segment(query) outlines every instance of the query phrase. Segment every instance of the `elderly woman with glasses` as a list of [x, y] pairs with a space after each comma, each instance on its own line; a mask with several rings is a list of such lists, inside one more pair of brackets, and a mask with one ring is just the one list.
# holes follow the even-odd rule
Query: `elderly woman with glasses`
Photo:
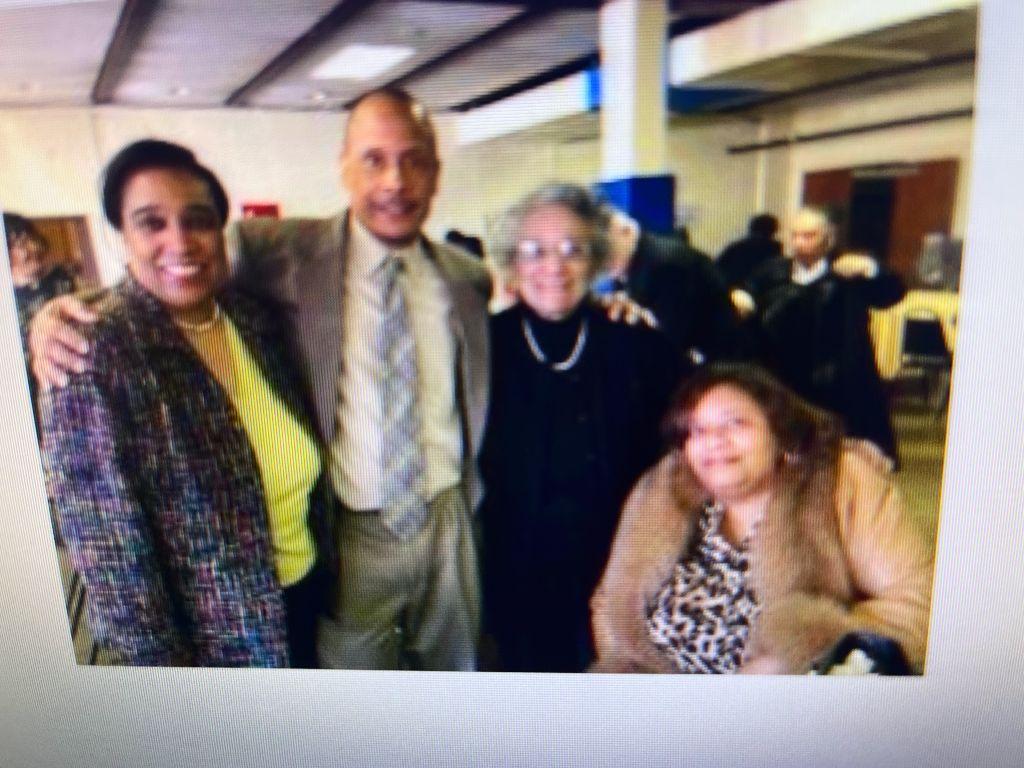
[[491, 254], [516, 292], [520, 302], [492, 319], [493, 377], [491, 407], [482, 462], [488, 496], [483, 512], [485, 623], [496, 646], [498, 668], [510, 671], [584, 671], [593, 659], [588, 601], [606, 561], [621, 506], [634, 480], [658, 458], [658, 423], [680, 373], [671, 345], [657, 330], [613, 322], [587, 300], [590, 282], [605, 264], [608, 253], [605, 216], [598, 201], [582, 187], [557, 183], [531, 193], [508, 213]]

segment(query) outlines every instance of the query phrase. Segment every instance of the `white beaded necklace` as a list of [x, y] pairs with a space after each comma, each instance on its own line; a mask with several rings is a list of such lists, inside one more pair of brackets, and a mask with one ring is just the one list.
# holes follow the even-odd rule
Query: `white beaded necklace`
[[551, 363], [538, 344], [529, 321], [524, 317], [521, 324], [523, 335], [532, 354], [539, 363], [549, 366], [553, 371], [560, 372], [568, 371], [578, 362], [587, 341], [589, 324], [587, 318], [582, 321], [574, 346], [567, 358], [561, 362]]

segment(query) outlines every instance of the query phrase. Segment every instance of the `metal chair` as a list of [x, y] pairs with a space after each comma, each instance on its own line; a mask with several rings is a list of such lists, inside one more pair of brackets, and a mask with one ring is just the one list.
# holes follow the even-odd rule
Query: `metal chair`
[[948, 404], [952, 362], [952, 355], [946, 343], [941, 322], [935, 314], [926, 310], [915, 310], [905, 314], [901, 331], [900, 364], [898, 379], [918, 379], [923, 385], [924, 404], [938, 416], [943, 414]]

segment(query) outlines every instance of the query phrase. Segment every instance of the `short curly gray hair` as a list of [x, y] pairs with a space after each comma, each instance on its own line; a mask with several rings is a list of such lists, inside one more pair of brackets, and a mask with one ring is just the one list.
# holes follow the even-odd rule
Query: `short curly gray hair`
[[495, 267], [506, 281], [513, 276], [516, 257], [521, 236], [523, 223], [530, 214], [540, 208], [548, 206], [560, 206], [579, 218], [590, 230], [589, 250], [591, 275], [599, 274], [606, 266], [610, 257], [610, 246], [607, 232], [610, 212], [600, 199], [583, 186], [567, 183], [549, 183], [532, 192], [511, 207], [501, 219], [491, 239], [489, 255]]

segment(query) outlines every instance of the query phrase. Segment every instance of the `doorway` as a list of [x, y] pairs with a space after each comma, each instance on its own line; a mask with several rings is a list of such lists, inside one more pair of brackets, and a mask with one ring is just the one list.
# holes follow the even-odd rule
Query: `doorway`
[[99, 275], [85, 216], [61, 216], [59, 217], [33, 217], [32, 221], [48, 242], [51, 255], [59, 265], [63, 266], [74, 275], [81, 285], [99, 285]]
[[925, 235], [938, 232], [948, 235], [951, 229], [959, 162], [955, 158], [916, 163], [895, 163], [818, 171], [805, 174], [803, 189], [803, 203], [828, 210], [836, 224], [839, 243], [845, 248], [866, 250], [904, 278], [910, 286], [918, 283], [918, 267]]

